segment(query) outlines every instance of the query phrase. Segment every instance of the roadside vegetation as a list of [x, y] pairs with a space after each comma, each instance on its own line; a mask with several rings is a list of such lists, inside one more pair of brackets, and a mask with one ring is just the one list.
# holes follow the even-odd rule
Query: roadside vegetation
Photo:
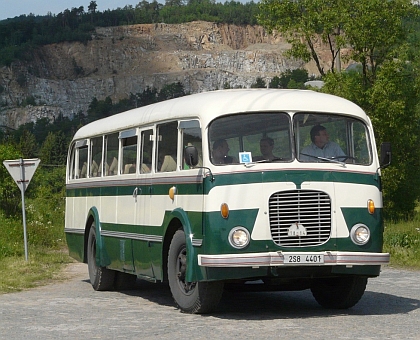
[[394, 267], [420, 270], [420, 215], [417, 211], [415, 216], [412, 220], [393, 223], [385, 223], [384, 242], [384, 251], [391, 253], [391, 260], [390, 265]]
[[[60, 279], [60, 272], [64, 265], [71, 262], [65, 243], [64, 228], [64, 211], [65, 207], [64, 190], [64, 167], [56, 167], [52, 168], [42, 167], [38, 168], [25, 194], [25, 198], [28, 250], [28, 261], [25, 260], [24, 237], [20, 190], [8, 174], [4, 176], [5, 167], [1, 164], [0, 179], [1, 192], [7, 200], [2, 201], [2, 206], [7, 205], [14, 206], [6, 211], [4, 209], [0, 210], [0, 293], [12, 292], [44, 284], [52, 280]], [[4, 158], [0, 157], [2, 163]]]

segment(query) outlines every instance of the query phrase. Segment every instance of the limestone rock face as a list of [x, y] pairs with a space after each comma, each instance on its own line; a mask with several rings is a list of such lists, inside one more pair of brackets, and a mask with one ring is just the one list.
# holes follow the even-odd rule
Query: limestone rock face
[[[166, 84], [181, 82], [189, 93], [221, 89], [227, 84], [232, 88], [249, 87], [258, 76], [267, 80], [289, 69], [305, 67], [312, 73], [309, 66], [298, 60], [292, 60], [284, 57], [283, 53], [289, 46], [281, 36], [269, 34], [260, 26], [240, 26], [202, 22], [192, 22], [178, 25], [160, 24], [147, 24], [102, 28], [97, 28], [92, 40], [86, 44], [78, 43], [63, 43], [44, 46], [37, 51], [30, 62], [24, 63], [20, 62], [0, 69], [0, 124], [15, 128], [24, 123], [45, 117], [51, 119], [60, 115], [72, 117], [76, 114], [85, 114], [92, 99], [104, 100], [109, 95], [114, 102], [127, 97], [132, 93], [141, 93], [147, 86], [159, 89]], [[21, 106], [28, 98], [32, 99], [32, 106]]]

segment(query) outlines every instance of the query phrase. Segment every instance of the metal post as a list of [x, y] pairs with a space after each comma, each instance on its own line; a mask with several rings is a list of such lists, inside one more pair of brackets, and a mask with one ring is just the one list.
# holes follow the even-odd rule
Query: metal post
[[28, 261], [28, 253], [27, 236], [26, 223], [25, 200], [24, 196], [25, 190], [25, 179], [24, 162], [22, 158], [20, 158], [20, 162], [21, 176], [21, 186], [22, 210], [23, 221], [24, 237], [25, 256], [25, 260]]

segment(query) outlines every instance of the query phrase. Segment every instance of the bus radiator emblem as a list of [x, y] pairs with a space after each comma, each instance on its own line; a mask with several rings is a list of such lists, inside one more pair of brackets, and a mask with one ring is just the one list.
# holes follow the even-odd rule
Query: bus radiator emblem
[[297, 222], [296, 222], [289, 227], [288, 232], [288, 237], [305, 236], [307, 236], [307, 232], [305, 227], [301, 224]]

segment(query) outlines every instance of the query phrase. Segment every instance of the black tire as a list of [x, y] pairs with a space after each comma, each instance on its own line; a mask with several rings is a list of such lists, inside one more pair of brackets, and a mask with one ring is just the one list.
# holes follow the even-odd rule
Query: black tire
[[325, 308], [338, 309], [346, 309], [354, 306], [362, 297], [366, 288], [367, 282], [367, 277], [352, 276], [350, 277], [346, 277], [322, 279], [315, 280], [311, 288], [312, 294], [318, 303]]
[[170, 289], [175, 302], [182, 312], [189, 313], [209, 313], [215, 310], [219, 302], [223, 292], [223, 281], [201, 282], [185, 282], [187, 250], [185, 240], [185, 234], [182, 230], [178, 230], [175, 234], [170, 245], [168, 257], [168, 277]]
[[93, 223], [89, 231], [87, 255], [88, 261], [88, 269], [90, 281], [94, 290], [100, 291], [113, 290], [114, 286], [115, 275], [115, 271], [102, 267], [97, 266], [96, 261], [96, 233], [95, 224]]

